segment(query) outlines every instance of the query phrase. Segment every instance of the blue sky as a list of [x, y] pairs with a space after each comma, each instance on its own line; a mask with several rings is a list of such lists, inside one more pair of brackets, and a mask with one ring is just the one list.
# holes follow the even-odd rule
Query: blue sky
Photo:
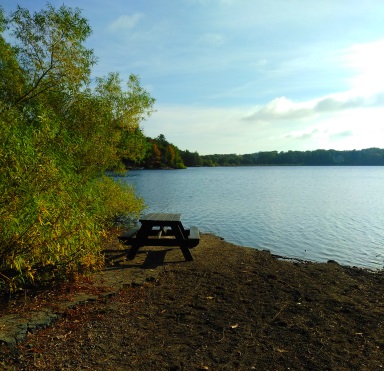
[[[241, 154], [272, 150], [358, 149], [384, 146], [384, 1], [379, 0], [117, 0], [52, 0], [51, 4], [57, 7], [63, 4], [82, 9], [83, 16], [89, 20], [93, 33], [86, 45], [93, 49], [99, 60], [93, 72], [93, 76], [103, 76], [110, 72], [118, 72], [125, 81], [131, 72], [140, 76], [142, 84], [156, 100], [155, 113], [142, 125], [146, 135], [153, 137], [163, 133], [168, 140], [183, 150], [197, 151], [201, 154], [226, 153]], [[0, 0], [6, 12], [14, 10], [17, 4], [34, 11], [44, 8], [47, 2], [39, 0]]]

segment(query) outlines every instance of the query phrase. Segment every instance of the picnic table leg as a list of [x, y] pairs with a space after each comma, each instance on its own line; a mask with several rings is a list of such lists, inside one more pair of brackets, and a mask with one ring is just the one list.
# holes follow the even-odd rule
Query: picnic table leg
[[136, 239], [135, 243], [133, 243], [127, 255], [128, 260], [133, 260], [135, 257], [140, 247], [144, 246], [145, 245], [141, 242], [148, 238], [149, 235], [151, 231], [151, 226], [143, 225], [142, 225], [140, 229], [138, 231], [136, 235]]
[[189, 247], [183, 244], [180, 246], [180, 250], [181, 249], [183, 254], [186, 261], [193, 261], [193, 258], [190, 252]]
[[185, 237], [180, 226], [178, 225], [174, 227], [172, 227], [172, 229], [175, 235], [176, 239], [180, 240], [180, 248], [186, 261], [193, 261], [193, 258], [191, 254], [187, 244], [185, 242], [184, 244], [185, 238]]
[[135, 257], [140, 247], [142, 247], [142, 245], [138, 244], [133, 244], [129, 250], [127, 254], [127, 259], [129, 260], [133, 260]]

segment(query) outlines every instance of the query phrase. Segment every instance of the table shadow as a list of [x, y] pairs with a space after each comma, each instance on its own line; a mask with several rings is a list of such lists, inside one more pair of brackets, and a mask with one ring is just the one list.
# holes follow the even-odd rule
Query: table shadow
[[[147, 250], [141, 249], [136, 253], [134, 258], [131, 260], [126, 260], [127, 253], [129, 253], [129, 249], [123, 250], [103, 250], [106, 259], [107, 265], [103, 270], [125, 269], [130, 268], [153, 269], [162, 266], [179, 263], [185, 261], [184, 259], [168, 261], [165, 261], [167, 253], [175, 250], [174, 248], [162, 249], [158, 249], [154, 250]], [[142, 260], [142, 256], [140, 256], [144, 254], [146, 255], [144, 261], [140, 264], [136, 262], [141, 260]], [[132, 262], [132, 264], [127, 263], [128, 261]]]

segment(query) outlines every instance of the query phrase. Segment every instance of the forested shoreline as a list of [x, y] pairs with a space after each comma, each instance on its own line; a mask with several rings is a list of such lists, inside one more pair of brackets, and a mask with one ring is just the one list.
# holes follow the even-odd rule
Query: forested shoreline
[[384, 166], [384, 149], [376, 148], [371, 148], [359, 150], [347, 150], [343, 151], [333, 150], [324, 150], [320, 149], [312, 151], [267, 151], [248, 154], [223, 154], [201, 155], [197, 152], [184, 151], [180, 149], [166, 140], [164, 135], [162, 134], [155, 138], [146, 138], [146, 152], [143, 158], [140, 162], [125, 160], [124, 162], [127, 168], [163, 169], [167, 169], [171, 168], [180, 169], [187, 167], [242, 166]]
[[320, 149], [312, 151], [289, 151], [285, 152], [271, 151], [240, 155], [234, 154], [223, 154], [205, 155], [201, 156], [196, 152], [182, 151], [181, 153], [185, 166], [189, 167], [198, 166], [273, 166], [271, 165], [288, 166], [384, 166], [384, 149], [376, 148], [367, 148], [369, 149], [340, 151], [336, 150], [326, 150]]

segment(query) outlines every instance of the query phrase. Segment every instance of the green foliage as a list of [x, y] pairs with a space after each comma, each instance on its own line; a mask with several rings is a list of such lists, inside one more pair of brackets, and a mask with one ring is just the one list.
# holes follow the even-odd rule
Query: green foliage
[[13, 103], [18, 103], [31, 99], [47, 90], [54, 88], [75, 92], [84, 84], [88, 82], [91, 70], [96, 61], [92, 50], [86, 49], [83, 43], [91, 33], [91, 29], [86, 19], [81, 16], [81, 12], [78, 8], [74, 10], [63, 5], [57, 11], [53, 6], [48, 4], [47, 9], [31, 15], [29, 11], [18, 6], [17, 10], [11, 15], [11, 21], [14, 27], [12, 34], [18, 41], [16, 48], [19, 62], [26, 78], [26, 82], [23, 94]]
[[199, 154], [196, 152], [193, 153], [187, 150], [185, 151], [180, 151], [180, 154], [185, 165], [185, 166], [189, 167], [193, 167], [202, 166], [203, 164], [203, 162]]
[[144, 158], [145, 146], [135, 148], [142, 138], [140, 122], [151, 114], [154, 101], [140, 85], [140, 79], [134, 75], [129, 77], [126, 90], [122, 89], [119, 74], [111, 74], [104, 78], [99, 78], [94, 89], [89, 88], [91, 66], [96, 62], [92, 52], [82, 45], [92, 30], [79, 11], [63, 6], [56, 10], [49, 4], [47, 9], [33, 15], [19, 7], [7, 21], [0, 15], [0, 31], [9, 25], [18, 44], [13, 47], [0, 36], [0, 161], [0, 286], [1, 290], [14, 290], [26, 284], [40, 284], [47, 280], [66, 277], [79, 271], [88, 271], [101, 266], [100, 239], [119, 216], [128, 221], [137, 218], [144, 207], [143, 200], [136, 197], [132, 188], [113, 181], [103, 175], [109, 169], [122, 169], [121, 157]]
[[145, 160], [145, 167], [150, 169], [163, 168], [184, 169], [185, 167], [179, 149], [175, 146], [167, 141], [164, 135], [160, 134], [157, 138], [153, 139], [149, 138], [147, 139], [150, 146], [150, 149]]
[[143, 133], [138, 129], [134, 133], [130, 134], [128, 141], [124, 141], [126, 148], [130, 149], [135, 146], [136, 150], [129, 150], [129, 157], [127, 154], [123, 154], [124, 161], [126, 168], [132, 168], [143, 167], [149, 169], [183, 169], [186, 167], [183, 160], [181, 151], [174, 145], [168, 142], [163, 134], [160, 134], [157, 138], [153, 139], [148, 137], [144, 137]]
[[128, 223], [133, 220], [137, 220], [141, 211], [145, 208], [144, 200], [135, 196], [134, 188], [132, 186], [125, 183], [119, 183], [108, 177], [105, 176], [95, 181], [95, 190], [94, 190], [96, 197], [99, 202], [93, 202], [92, 205], [97, 208], [94, 212], [95, 217], [99, 224], [109, 227], [115, 226], [117, 221], [123, 220]]
[[147, 140], [140, 128], [138, 128], [131, 132], [126, 132], [122, 140], [124, 144], [124, 151], [121, 155], [125, 164], [129, 166], [129, 164], [135, 166], [135, 163], [138, 167], [143, 162], [148, 153], [151, 148], [150, 144]]
[[145, 138], [140, 129], [139, 123], [144, 120], [153, 112], [152, 107], [154, 103], [154, 99], [140, 86], [140, 79], [135, 75], [130, 75], [129, 78], [126, 91], [122, 91], [121, 86], [122, 82], [119, 77], [115, 72], [106, 78], [97, 79], [98, 84], [96, 88], [97, 98], [103, 104], [103, 109], [99, 114], [102, 120], [112, 122], [115, 134], [112, 138], [111, 133], [105, 133], [104, 137], [111, 136], [111, 139], [116, 141], [115, 145], [117, 149], [115, 161], [121, 162], [121, 158], [137, 162], [142, 161], [146, 153], [147, 147]]
[[[0, 113], [17, 100], [19, 96], [21, 96], [25, 84], [23, 72], [18, 62], [13, 49], [11, 45], [5, 41], [5, 40], [0, 33]], [[6, 28], [6, 24], [5, 20], [0, 13], [0, 32], [4, 32]]]

